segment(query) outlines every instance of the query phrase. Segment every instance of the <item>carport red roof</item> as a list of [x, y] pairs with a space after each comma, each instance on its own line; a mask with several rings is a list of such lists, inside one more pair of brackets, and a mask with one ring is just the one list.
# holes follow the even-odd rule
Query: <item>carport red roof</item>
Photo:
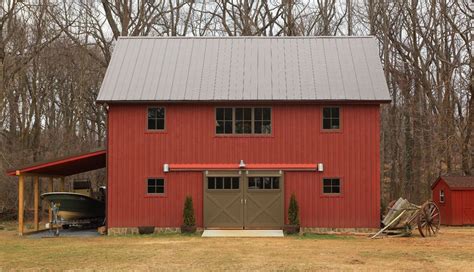
[[39, 162], [26, 166], [8, 170], [6, 175], [15, 176], [24, 174], [52, 176], [67, 176], [98, 169], [106, 167], [106, 149], [102, 149], [91, 152], [78, 154], [70, 156], [47, 161]]

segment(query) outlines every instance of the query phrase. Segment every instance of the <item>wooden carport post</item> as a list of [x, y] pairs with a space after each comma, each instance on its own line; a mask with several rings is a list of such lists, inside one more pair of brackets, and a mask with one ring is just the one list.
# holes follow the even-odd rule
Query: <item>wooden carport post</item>
[[[54, 180], [53, 177], [50, 177], [49, 180], [48, 188], [48, 192], [53, 192], [53, 184]], [[52, 211], [50, 203], [48, 203], [49, 211], [48, 215], [49, 221], [47, 222], [52, 222]]]
[[61, 192], [65, 192], [65, 177], [61, 177], [61, 189], [60, 187]]
[[34, 227], [35, 231], [38, 231], [39, 229], [39, 178], [38, 176], [34, 176], [33, 178], [34, 192]]
[[20, 175], [19, 177], [18, 188], [18, 233], [21, 237], [23, 235], [24, 227], [24, 176]]

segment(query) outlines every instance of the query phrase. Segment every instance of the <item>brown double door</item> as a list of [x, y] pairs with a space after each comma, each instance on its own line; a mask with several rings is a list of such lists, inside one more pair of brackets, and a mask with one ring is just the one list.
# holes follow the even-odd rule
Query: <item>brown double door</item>
[[283, 190], [284, 186], [283, 171], [206, 171], [204, 175], [204, 228], [251, 229], [278, 229], [283, 226], [284, 214]]

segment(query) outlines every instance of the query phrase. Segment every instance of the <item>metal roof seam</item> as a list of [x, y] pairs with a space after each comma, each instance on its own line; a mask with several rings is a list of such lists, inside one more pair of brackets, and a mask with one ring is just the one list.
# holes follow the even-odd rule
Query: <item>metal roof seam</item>
[[374, 86], [372, 77], [369, 64], [367, 61], [366, 47], [364, 42], [363, 44], [362, 42], [362, 52], [364, 55], [365, 64], [366, 64], [368, 71], [368, 73], [367, 73], [370, 79], [369, 81], [370, 81], [372, 88], [373, 99], [376, 99], [376, 91]]
[[328, 85], [327, 84], [329, 91], [329, 95], [330, 99], [333, 99], [332, 94], [331, 85], [329, 81], [329, 75], [328, 68], [327, 70], [328, 64], [326, 55], [326, 51], [325, 46], [323, 41], [322, 46], [323, 52], [325, 64], [326, 70], [325, 68], [326, 74], [326, 78]]
[[316, 75], [314, 67], [314, 59], [311, 44], [310, 40], [308, 40], [308, 43], [310, 55], [310, 60], [312, 72], [312, 79], [314, 88], [313, 90], [315, 97], [316, 100], [318, 96], [317, 93]]
[[176, 71], [178, 66], [179, 54], [181, 47], [182, 41], [179, 41], [178, 50], [178, 52], [176, 56], [176, 63], [174, 67], [172, 76], [171, 85], [169, 88], [169, 95], [167, 96], [168, 100], [172, 100], [171, 98], [173, 90], [173, 88], [175, 81], [174, 79], [176, 75]]
[[151, 86], [151, 90], [149, 91], [153, 91], [154, 88], [155, 90], [155, 92], [153, 96], [153, 99], [155, 99], [157, 98], [157, 94], [159, 89], [158, 87], [161, 80], [162, 75], [163, 71], [166, 53], [166, 52], [168, 48], [168, 39], [165, 44], [165, 48], [163, 51], [163, 55], [162, 62], [160, 66], [160, 71], [158, 75], [157, 76], [156, 86], [155, 87]]
[[207, 41], [205, 41], [204, 44], [204, 50], [203, 57], [204, 55], [202, 62], [201, 70], [201, 74], [199, 86], [198, 95], [198, 100], [200, 97], [200, 95], [202, 87], [202, 83], [204, 75], [205, 59], [206, 59], [207, 49]]
[[[348, 43], [349, 52], [351, 57], [352, 58], [350, 58], [353, 70], [356, 75], [358, 72], [355, 66], [354, 62], [354, 58], [352, 52], [352, 47], [351, 43]], [[355, 75], [355, 79], [357, 83], [357, 88], [359, 95], [359, 99], [362, 99], [361, 94], [359, 82], [357, 75], [356, 77]]]
[[193, 43], [191, 46], [191, 50], [188, 65], [188, 69], [184, 85], [185, 86], [184, 88], [183, 99], [186, 100], [186, 93], [188, 88], [187, 87], [188, 84], [191, 65], [193, 58], [193, 56], [194, 42]]
[[339, 51], [338, 44], [337, 40], [335, 43], [336, 46], [335, 47], [337, 53], [336, 56], [338, 61], [340, 74], [341, 76], [341, 82], [343, 87], [342, 89], [344, 94], [344, 98], [347, 98], [346, 91], [346, 87], [344, 81], [344, 73], [342, 72], [342, 68]]

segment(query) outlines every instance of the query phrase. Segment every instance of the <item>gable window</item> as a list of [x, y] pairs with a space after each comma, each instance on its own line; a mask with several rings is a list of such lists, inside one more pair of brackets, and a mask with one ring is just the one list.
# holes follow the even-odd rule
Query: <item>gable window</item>
[[148, 178], [147, 181], [147, 193], [150, 194], [154, 194], [163, 195], [165, 192], [165, 183], [164, 179], [160, 178]]
[[324, 107], [323, 109], [322, 120], [323, 124], [322, 126], [324, 130], [336, 130], [340, 129], [340, 108], [338, 107]]
[[439, 201], [440, 203], [444, 203], [445, 201], [445, 194], [444, 190], [440, 190], [439, 195]]
[[147, 122], [147, 126], [148, 130], [164, 130], [165, 128], [165, 108], [163, 107], [149, 107], [148, 110]]
[[249, 177], [248, 180], [248, 189], [264, 189], [262, 190], [269, 189], [279, 189], [280, 187], [280, 182], [279, 177]]
[[240, 107], [236, 108], [216, 108], [216, 134], [271, 134], [272, 130], [272, 117], [271, 108], [263, 108]]
[[323, 193], [326, 194], [340, 194], [341, 190], [341, 186], [340, 179], [338, 178], [324, 178], [323, 181]]

